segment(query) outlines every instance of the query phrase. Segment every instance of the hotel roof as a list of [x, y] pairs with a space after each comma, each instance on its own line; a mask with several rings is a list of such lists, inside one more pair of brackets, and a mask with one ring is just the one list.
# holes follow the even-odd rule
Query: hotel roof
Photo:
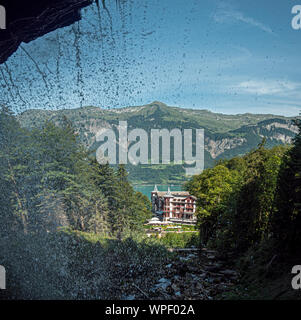
[[171, 191], [168, 195], [168, 192], [166, 191], [159, 191], [157, 192], [156, 192], [159, 197], [169, 196], [176, 197], [185, 197], [190, 196], [194, 198], [196, 197], [190, 195], [188, 191]]

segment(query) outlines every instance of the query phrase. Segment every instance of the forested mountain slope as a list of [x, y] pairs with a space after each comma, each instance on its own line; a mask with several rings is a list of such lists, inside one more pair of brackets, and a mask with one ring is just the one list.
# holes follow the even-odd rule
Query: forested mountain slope
[[[267, 140], [266, 146], [270, 147], [280, 144], [290, 143], [297, 132], [297, 128], [291, 122], [292, 118], [268, 114], [247, 114], [229, 115], [214, 113], [207, 110], [189, 109], [168, 106], [162, 102], [154, 101], [155, 102], [142, 106], [128, 107], [116, 109], [103, 109], [96, 107], [88, 107], [55, 111], [45, 110], [29, 110], [19, 115], [18, 119], [22, 126], [30, 128], [35, 127], [40, 127], [46, 120], [50, 120], [57, 124], [63, 122], [65, 118], [70, 120], [81, 140], [87, 147], [96, 149], [95, 135], [103, 127], [116, 129], [120, 121], [127, 121], [129, 130], [136, 128], [142, 128], [150, 134], [151, 129], [165, 128], [170, 130], [174, 128], [185, 129], [194, 129], [203, 128], [205, 132], [205, 167], [210, 167], [218, 160], [244, 154], [257, 146], [264, 136]], [[129, 166], [130, 180], [136, 183], [161, 183], [180, 182], [185, 180], [185, 172], [183, 166], [179, 165], [175, 166]]]

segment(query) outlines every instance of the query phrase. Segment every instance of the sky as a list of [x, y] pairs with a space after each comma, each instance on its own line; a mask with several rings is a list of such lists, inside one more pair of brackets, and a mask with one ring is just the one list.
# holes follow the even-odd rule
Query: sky
[[107, 1], [107, 11], [94, 4], [82, 10], [82, 20], [74, 25], [54, 31], [28, 44], [23, 43], [16, 53], [10, 57], [8, 61], [0, 66], [0, 103], [10, 106], [17, 112], [38, 108], [43, 109], [51, 109], [74, 108], [91, 105], [106, 108], [113, 108], [148, 104], [153, 101], [161, 101], [169, 105], [187, 108], [202, 109], [228, 114], [253, 113], [268, 113], [290, 116], [297, 116], [301, 110], [301, 30], [294, 30], [290, 24], [294, 15], [290, 12], [295, 4], [301, 4], [301, 0], [226, 0], [121, 0], [119, 7], [115, 0]]

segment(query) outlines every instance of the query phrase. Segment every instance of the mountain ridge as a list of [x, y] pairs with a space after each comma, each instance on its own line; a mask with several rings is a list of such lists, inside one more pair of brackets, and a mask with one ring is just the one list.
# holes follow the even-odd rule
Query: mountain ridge
[[[176, 128], [182, 129], [196, 129], [203, 128], [205, 132], [205, 167], [210, 167], [218, 160], [244, 154], [257, 146], [265, 136], [267, 148], [279, 144], [290, 144], [298, 129], [292, 123], [293, 117], [287, 117], [269, 114], [249, 114], [232, 115], [218, 114], [207, 110], [189, 109], [168, 106], [158, 100], [151, 103], [140, 106], [132, 106], [115, 109], [107, 109], [91, 106], [73, 109], [51, 110], [34, 109], [25, 111], [17, 117], [22, 126], [29, 128], [41, 127], [46, 120], [52, 121], [58, 125], [66, 118], [71, 122], [84, 145], [95, 150], [98, 146], [95, 139], [96, 133], [102, 128], [112, 128], [116, 131], [119, 121], [127, 121], [129, 130], [136, 128], [144, 129], [149, 133], [151, 129], [161, 129], [165, 128], [169, 130]], [[168, 181], [177, 182], [185, 180], [183, 167], [178, 165], [178, 170], [171, 169], [172, 166], [160, 167], [152, 166], [129, 166], [130, 179], [136, 183], [141, 180], [145, 183], [164, 183]], [[143, 179], [144, 174], [154, 177], [151, 179]], [[146, 172], [149, 170], [157, 170], [155, 175]]]

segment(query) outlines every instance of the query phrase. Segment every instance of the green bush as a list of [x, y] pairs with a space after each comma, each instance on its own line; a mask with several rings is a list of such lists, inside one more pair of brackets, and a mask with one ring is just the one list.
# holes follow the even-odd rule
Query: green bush
[[186, 248], [194, 246], [198, 247], [199, 245], [199, 237], [198, 233], [192, 232], [176, 233], [170, 232], [165, 235], [160, 239], [160, 243], [166, 246], [166, 247], [179, 248]]

